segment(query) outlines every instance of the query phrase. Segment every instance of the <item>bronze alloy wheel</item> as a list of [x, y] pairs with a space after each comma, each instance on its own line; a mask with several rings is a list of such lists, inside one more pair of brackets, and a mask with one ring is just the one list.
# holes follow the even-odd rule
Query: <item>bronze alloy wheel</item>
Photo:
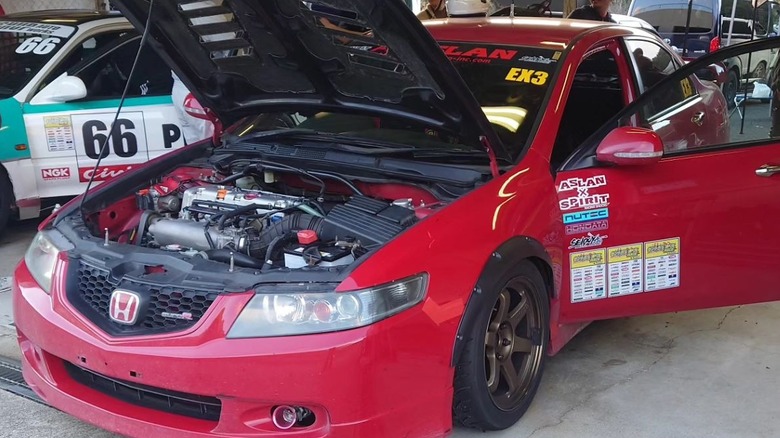
[[544, 352], [541, 341], [542, 333], [540, 304], [536, 298], [537, 294], [531, 292], [533, 285], [521, 276], [512, 280], [501, 290], [492, 311], [485, 335], [485, 378], [492, 401], [500, 410], [511, 411], [524, 401], [528, 391], [540, 371]]
[[508, 428], [517, 422], [529, 408], [541, 381], [549, 342], [549, 290], [539, 266], [528, 260], [517, 261], [507, 257], [494, 257], [494, 263], [487, 266], [479, 280], [462, 319], [459, 339], [463, 342], [462, 352], [457, 356], [453, 386], [453, 419], [455, 424], [482, 430], [499, 430]]

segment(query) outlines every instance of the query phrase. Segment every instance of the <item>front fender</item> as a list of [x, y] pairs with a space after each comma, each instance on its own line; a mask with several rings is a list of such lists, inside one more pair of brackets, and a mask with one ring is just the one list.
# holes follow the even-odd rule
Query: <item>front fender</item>
[[537, 266], [545, 279], [548, 290], [548, 294], [552, 297], [554, 290], [551, 258], [541, 243], [534, 239], [524, 236], [516, 236], [505, 242], [493, 252], [486, 263], [469, 299], [459, 325], [453, 349], [451, 364], [454, 368], [458, 361], [467, 341], [466, 334], [469, 328], [489, 306], [495, 304], [490, 300], [484, 299], [483, 291], [492, 289], [500, 286], [494, 280], [501, 277], [503, 273], [522, 261], [529, 260]]
[[30, 146], [28, 142], [21, 104], [13, 98], [0, 99], [0, 162], [14, 161], [31, 158]]

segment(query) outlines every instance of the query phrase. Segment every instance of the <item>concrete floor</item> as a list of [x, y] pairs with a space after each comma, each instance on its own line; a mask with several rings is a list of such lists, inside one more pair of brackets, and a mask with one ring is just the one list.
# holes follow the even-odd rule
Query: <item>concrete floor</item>
[[[549, 360], [544, 379], [533, 405], [522, 421], [507, 431], [487, 433], [457, 429], [452, 438], [646, 437], [651, 438], [718, 437], [780, 437], [780, 405], [778, 398], [780, 383], [780, 303], [765, 304], [605, 321], [593, 324], [576, 337], [560, 354]], [[56, 437], [101, 438], [113, 436], [52, 409], [0, 391], [0, 437]], [[0, 278], [10, 275], [14, 264], [21, 257], [34, 232], [34, 223], [17, 224], [0, 242]], [[0, 326], [0, 356], [18, 356], [12, 331]], [[8, 320], [10, 299], [0, 283], [0, 323]]]

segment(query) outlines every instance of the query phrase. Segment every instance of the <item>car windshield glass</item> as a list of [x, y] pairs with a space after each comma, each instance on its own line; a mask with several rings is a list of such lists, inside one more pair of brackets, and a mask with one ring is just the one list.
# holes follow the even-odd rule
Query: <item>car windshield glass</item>
[[73, 26], [67, 26], [39, 23], [7, 21], [0, 21], [0, 98], [7, 98], [19, 92], [46, 64], [58, 52], [75, 30]]
[[[636, 0], [632, 6], [632, 16], [645, 20], [662, 33], [685, 33], [688, 8], [688, 2], [686, 1], [660, 3], [656, 0]], [[711, 31], [714, 23], [714, 5], [710, 2], [693, 2], [691, 12], [689, 33], [707, 33]]]
[[[464, 79], [503, 144], [513, 157], [517, 157], [526, 144], [537, 119], [542, 112], [542, 106], [562, 52], [546, 49], [442, 42], [441, 47]], [[372, 141], [385, 152], [373, 151], [374, 154], [394, 153], [412, 148], [424, 150], [428, 159], [435, 150], [463, 157], [468, 155], [472, 161], [481, 163], [489, 157], [480, 145], [468, 144], [456, 134], [430, 126], [411, 123], [407, 120], [332, 112], [311, 112], [301, 111], [288, 118], [282, 125], [273, 117], [251, 118], [238, 128], [230, 143], [260, 143], [264, 142], [285, 143], [315, 142], [366, 147]], [[281, 127], [296, 129], [267, 136], [262, 132]], [[470, 153], [478, 152], [480, 157]]]
[[442, 48], [464, 79], [500, 138], [513, 157], [517, 157], [529, 138], [538, 118], [543, 112], [543, 104], [561, 56], [561, 52], [553, 50], [526, 47], [457, 43], [441, 43]]

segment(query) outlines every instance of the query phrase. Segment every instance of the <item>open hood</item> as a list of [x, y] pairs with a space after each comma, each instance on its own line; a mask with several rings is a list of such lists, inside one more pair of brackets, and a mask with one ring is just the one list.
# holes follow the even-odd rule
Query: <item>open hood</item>
[[[226, 125], [248, 115], [266, 112], [307, 110], [348, 112], [411, 119], [432, 128], [447, 130], [460, 136], [468, 143], [489, 145], [497, 157], [508, 157], [476, 100], [432, 37], [402, 0], [154, 0], [150, 24], [150, 40], [203, 105], [215, 111]], [[137, 28], [143, 29], [150, 11], [150, 0], [113, 0], [115, 4]]]

